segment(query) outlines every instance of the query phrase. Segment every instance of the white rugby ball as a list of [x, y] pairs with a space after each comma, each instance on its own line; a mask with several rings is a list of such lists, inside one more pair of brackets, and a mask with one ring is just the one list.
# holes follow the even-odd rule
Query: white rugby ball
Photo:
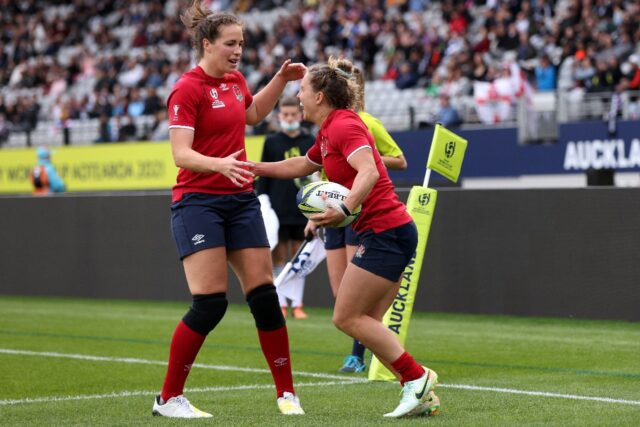
[[[312, 215], [322, 213], [330, 206], [335, 208], [341, 210], [339, 205], [346, 199], [349, 193], [349, 189], [337, 183], [325, 181], [317, 181], [304, 186], [297, 192], [297, 205], [302, 214], [308, 218]], [[361, 210], [361, 206], [358, 206], [353, 212], [335, 227], [343, 227], [352, 223], [358, 216]]]

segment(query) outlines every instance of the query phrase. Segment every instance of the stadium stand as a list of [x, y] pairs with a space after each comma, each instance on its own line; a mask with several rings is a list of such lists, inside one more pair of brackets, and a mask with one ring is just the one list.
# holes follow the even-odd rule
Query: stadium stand
[[[611, 117], [640, 118], [640, 4], [631, 1], [525, 0], [426, 1], [422, 0], [338, 0], [334, 1], [214, 0], [204, 4], [212, 10], [236, 10], [246, 22], [246, 47], [241, 68], [254, 92], [269, 78], [285, 56], [308, 63], [325, 60], [330, 55], [343, 55], [353, 60], [367, 72], [366, 108], [392, 131], [428, 126], [434, 119], [440, 94], [446, 94], [465, 120], [463, 126], [513, 125], [533, 117], [536, 123]], [[150, 95], [164, 99], [177, 78], [193, 65], [188, 38], [178, 17], [188, 2], [181, 0], [163, 2], [107, 0], [65, 2], [33, 0], [20, 2], [2, 1], [0, 45], [0, 145], [8, 146], [51, 144], [87, 144], [120, 140], [119, 126], [130, 115], [137, 131], [124, 135], [134, 140], [148, 140], [159, 119], [131, 99], [139, 94], [142, 105]], [[548, 58], [552, 71], [540, 92], [537, 88], [541, 58]], [[531, 140], [554, 136], [531, 134]]]

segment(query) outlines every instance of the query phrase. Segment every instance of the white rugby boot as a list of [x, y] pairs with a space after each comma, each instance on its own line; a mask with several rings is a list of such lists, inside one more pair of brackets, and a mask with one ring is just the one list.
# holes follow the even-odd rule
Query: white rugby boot
[[282, 414], [287, 415], [301, 415], [306, 414], [302, 408], [298, 397], [292, 393], [288, 392], [284, 392], [282, 397], [279, 397], [277, 400], [278, 407]]
[[406, 382], [403, 387], [401, 393], [401, 401], [394, 411], [384, 414], [384, 417], [397, 418], [412, 414], [418, 407], [425, 403], [430, 397], [429, 392], [433, 390], [437, 382], [438, 377], [436, 372], [428, 368], [423, 366], [425, 373], [419, 378], [415, 380]]
[[172, 397], [163, 404], [159, 404], [160, 397], [159, 395], [155, 397], [152, 413], [153, 416], [162, 416], [172, 418], [209, 418], [213, 415], [200, 410], [194, 406], [182, 395]]

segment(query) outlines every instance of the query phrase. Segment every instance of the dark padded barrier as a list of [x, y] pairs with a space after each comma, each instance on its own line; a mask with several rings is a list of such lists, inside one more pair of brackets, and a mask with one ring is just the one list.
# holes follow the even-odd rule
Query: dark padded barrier
[[[440, 190], [414, 309], [420, 311], [434, 311], [607, 319], [640, 320], [640, 189], [588, 188], [559, 190]], [[67, 195], [55, 197], [0, 197], [2, 244], [0, 248], [0, 294], [174, 300], [190, 301], [181, 265], [172, 242], [169, 225], [169, 195], [164, 193], [141, 195]], [[309, 306], [333, 306], [324, 263], [309, 277], [305, 292], [305, 304]], [[236, 279], [230, 271], [229, 301], [239, 303], [245, 302]]]
[[600, 188], [563, 190], [516, 190], [440, 191], [424, 262], [418, 295], [420, 309], [434, 311], [609, 319], [640, 320], [640, 189]]

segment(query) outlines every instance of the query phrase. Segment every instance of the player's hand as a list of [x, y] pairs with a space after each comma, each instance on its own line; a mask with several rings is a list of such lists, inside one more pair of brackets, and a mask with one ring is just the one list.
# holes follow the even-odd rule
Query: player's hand
[[243, 149], [223, 158], [217, 158], [212, 171], [222, 174], [231, 180], [236, 186], [241, 187], [252, 181], [254, 174], [249, 170], [255, 166], [252, 162], [237, 160], [238, 156], [245, 150]]
[[339, 225], [346, 217], [344, 213], [339, 209], [329, 206], [324, 213], [312, 215], [308, 218], [312, 221], [318, 226], [327, 227], [333, 227]]
[[307, 67], [301, 63], [292, 63], [290, 59], [285, 60], [280, 69], [276, 75], [282, 77], [286, 81], [293, 81], [302, 79], [307, 71]]
[[306, 236], [310, 234], [314, 236], [315, 237], [317, 237], [317, 231], [318, 227], [313, 221], [309, 220], [306, 225], [304, 229], [304, 236]]

